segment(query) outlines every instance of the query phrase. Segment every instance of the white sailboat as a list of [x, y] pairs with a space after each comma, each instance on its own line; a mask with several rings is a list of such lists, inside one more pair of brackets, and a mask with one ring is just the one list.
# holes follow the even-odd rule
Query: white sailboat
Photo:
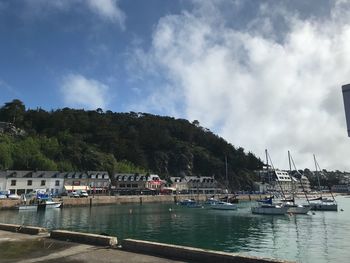
[[251, 210], [253, 214], [257, 214], [274, 215], [283, 215], [287, 213], [288, 209], [288, 207], [282, 204], [273, 204], [272, 199], [274, 198], [272, 197], [269, 198], [264, 200], [259, 200], [258, 203], [259, 205], [255, 207], [252, 207]]
[[[295, 196], [296, 186], [294, 181], [292, 177], [291, 176], [293, 186], [292, 193], [292, 200], [291, 202], [287, 202], [286, 201], [285, 206], [288, 207], [287, 213], [296, 214], [306, 214], [310, 211], [311, 207], [309, 204], [304, 205], [295, 203]], [[288, 150], [288, 156], [290, 172], [290, 177], [291, 175], [291, 160], [293, 163], [293, 165], [296, 171], [298, 171], [296, 168], [293, 158], [292, 158], [290, 153]], [[306, 194], [305, 191], [304, 191], [306, 198], [307, 201], [309, 202]], [[300, 180], [302, 187], [303, 187], [301, 180]]]
[[320, 197], [309, 201], [313, 201], [311, 204], [311, 210], [326, 211], [336, 211], [338, 210], [338, 206], [332, 192], [330, 192], [332, 196], [332, 199], [329, 199], [322, 196], [321, 186], [320, 185], [320, 181], [319, 177], [318, 170], [321, 171], [320, 167], [316, 159], [315, 155], [313, 155], [314, 159], [315, 166], [316, 170], [316, 177], [317, 177], [320, 194]]
[[[217, 202], [213, 202], [209, 205], [210, 209], [219, 210], [237, 210], [237, 205], [228, 202], [220, 201], [215, 201]], [[228, 173], [227, 162], [227, 158], [225, 155], [225, 164], [226, 182], [226, 186], [228, 190]]]
[[[254, 214], [275, 215], [283, 215], [287, 213], [288, 209], [283, 203], [273, 204], [273, 196], [270, 196], [272, 197], [262, 200], [258, 200], [258, 206], [252, 207], [251, 208], [251, 212]], [[265, 150], [266, 158], [267, 171], [269, 174], [269, 156], [267, 150]], [[272, 161], [271, 163], [271, 164], [273, 168]], [[283, 191], [281, 187], [282, 192], [283, 194]]]

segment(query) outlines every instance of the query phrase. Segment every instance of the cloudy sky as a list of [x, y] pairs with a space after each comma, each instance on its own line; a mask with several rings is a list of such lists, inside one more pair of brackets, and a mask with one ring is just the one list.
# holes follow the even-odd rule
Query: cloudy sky
[[343, 0], [292, 0], [288, 1], [262, 0], [218, 0], [214, 1], [166, 0], [129, 1], [123, 0], [0, 0], [0, 105], [17, 97], [29, 108], [41, 107], [48, 110], [64, 107], [92, 109], [101, 108], [118, 112], [132, 111], [174, 116], [198, 121], [236, 146], [240, 146], [262, 158], [267, 147], [275, 165], [280, 168], [288, 168], [287, 150], [290, 150], [298, 168], [313, 167], [312, 153], [315, 153], [322, 168], [331, 169], [350, 170], [350, 140], [347, 136], [341, 89], [341, 85], [350, 83], [350, 2]]

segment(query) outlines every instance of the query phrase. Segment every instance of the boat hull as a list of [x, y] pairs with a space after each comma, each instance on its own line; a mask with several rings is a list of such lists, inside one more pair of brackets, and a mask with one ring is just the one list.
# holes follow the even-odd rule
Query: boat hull
[[316, 211], [337, 211], [338, 209], [338, 205], [336, 204], [332, 204], [323, 203], [319, 204], [312, 204], [311, 206], [311, 210]]
[[287, 213], [296, 214], [307, 214], [311, 209], [311, 207], [309, 206], [292, 206], [288, 207]]
[[218, 203], [210, 205], [210, 209], [219, 210], [237, 210], [237, 206], [233, 204], [229, 203], [219, 204], [221, 203]]
[[62, 203], [60, 202], [47, 202], [46, 204], [42, 204], [26, 205], [20, 205], [18, 206], [18, 210], [34, 210], [47, 209], [56, 208], [60, 208], [62, 207]]

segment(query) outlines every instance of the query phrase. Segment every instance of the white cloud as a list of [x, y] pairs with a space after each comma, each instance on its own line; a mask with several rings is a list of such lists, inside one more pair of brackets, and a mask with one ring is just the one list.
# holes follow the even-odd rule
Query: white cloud
[[63, 78], [63, 81], [61, 87], [61, 91], [63, 98], [65, 104], [70, 107], [82, 107], [86, 109], [95, 109], [100, 108], [105, 109], [110, 101], [109, 87], [106, 85], [96, 80], [92, 79], [88, 79], [81, 75], [77, 74], [69, 74]]
[[124, 28], [125, 24], [124, 24], [126, 16], [125, 15], [123, 11], [119, 8], [118, 4], [118, 0], [87, 0], [88, 4], [91, 10], [95, 12], [101, 16], [102, 17], [113, 22], [116, 22], [120, 24], [121, 28], [125, 29]]
[[[206, 5], [192, 13], [186, 12], [180, 15], [170, 15], [162, 18], [155, 29], [151, 49], [143, 52], [138, 51], [137, 56], [141, 61], [138, 66], [146, 65], [153, 71], [163, 72], [168, 83], [151, 94], [147, 106], [157, 98], [163, 98], [170, 105], [185, 104], [186, 118], [199, 120], [202, 125], [219, 132], [222, 136], [235, 145], [241, 146], [262, 157], [267, 146], [276, 165], [282, 168], [287, 168], [287, 150], [291, 150], [297, 165], [301, 168], [308, 167], [312, 168], [312, 154], [316, 153], [322, 168], [350, 170], [350, 161], [345, 157], [350, 155], [350, 139], [347, 138], [341, 90], [341, 85], [350, 81], [350, 65], [348, 61], [350, 54], [350, 22], [342, 18], [350, 16], [349, 9], [345, 9], [342, 3], [338, 2], [334, 5], [331, 16], [323, 19], [310, 18], [302, 20], [297, 14], [285, 9], [281, 5], [276, 8], [263, 6], [258, 16], [254, 17], [248, 27], [237, 29], [227, 26], [227, 21], [213, 5]], [[276, 21], [285, 24], [285, 32], [276, 32]], [[170, 94], [180, 94], [174, 97], [167, 96], [168, 86]], [[284, 21], [274, 19], [279, 14], [284, 14], [279, 17]], [[159, 99], [153, 103], [159, 104]]]
[[125, 21], [126, 17], [125, 13], [121, 10], [118, 4], [119, 0], [53, 0], [55, 1], [47, 0], [25, 0], [26, 4], [27, 10], [26, 16], [34, 15], [35, 17], [40, 16], [45, 16], [50, 11], [59, 11], [64, 12], [76, 9], [80, 9], [81, 7], [85, 7], [92, 12], [98, 15], [103, 19], [114, 23], [118, 23], [123, 30], [125, 27]]

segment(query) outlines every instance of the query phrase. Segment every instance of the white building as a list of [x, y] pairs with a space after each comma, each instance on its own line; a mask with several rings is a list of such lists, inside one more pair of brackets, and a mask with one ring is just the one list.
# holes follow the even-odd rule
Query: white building
[[6, 171], [0, 171], [0, 190], [4, 191], [8, 191], [12, 194], [20, 195], [29, 193], [37, 189], [44, 189], [48, 192], [57, 195], [61, 194], [63, 191], [63, 183], [64, 179], [60, 175], [59, 171], [14, 171], [8, 170]]
[[155, 174], [123, 174], [119, 173], [113, 175], [112, 182], [112, 187], [114, 194], [132, 194], [130, 195], [139, 194], [156, 194], [160, 193], [161, 189], [165, 184], [165, 181], [161, 180], [159, 176]]
[[210, 177], [211, 176], [186, 176], [184, 177], [170, 177], [171, 182], [172, 183], [168, 185], [172, 190], [173, 188], [176, 193], [191, 194], [213, 194], [222, 193], [227, 190], [220, 187], [219, 186], [218, 182], [215, 180], [214, 176]]
[[302, 191], [310, 192], [310, 183], [308, 179], [305, 175], [297, 175], [301, 177], [301, 180], [295, 176], [291, 176], [287, 171], [277, 170], [271, 170], [269, 171], [263, 170], [256, 173], [260, 176], [261, 183], [266, 184], [264, 190], [271, 191], [275, 191], [289, 193], [293, 191], [298, 192], [304, 192]]

